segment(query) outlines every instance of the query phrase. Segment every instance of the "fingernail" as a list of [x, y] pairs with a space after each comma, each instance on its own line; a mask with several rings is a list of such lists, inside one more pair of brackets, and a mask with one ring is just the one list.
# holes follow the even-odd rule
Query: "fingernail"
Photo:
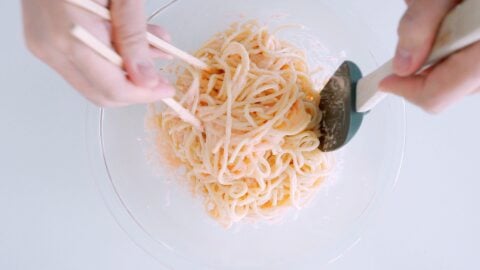
[[160, 84], [154, 89], [157, 91], [161, 92], [162, 96], [165, 97], [171, 97], [175, 96], [176, 92], [176, 89], [167, 81], [162, 78], [158, 78], [158, 79], [160, 82]]
[[168, 97], [172, 97], [175, 96], [176, 92], [175, 88], [171, 87], [168, 87], [165, 91], [165, 92]]
[[412, 56], [411, 52], [405, 49], [399, 48], [398, 48], [396, 52], [395, 58], [394, 61], [394, 69], [397, 74], [401, 76], [408, 75], [408, 73], [412, 63]]
[[154, 66], [152, 62], [147, 60], [148, 61], [142, 61], [138, 63], [137, 64], [137, 69], [140, 74], [146, 82], [148, 84], [154, 86], [158, 84], [158, 76]]
[[171, 86], [170, 82], [166, 79], [162, 77], [159, 77], [158, 79], [160, 83], [167, 84], [165, 85]]

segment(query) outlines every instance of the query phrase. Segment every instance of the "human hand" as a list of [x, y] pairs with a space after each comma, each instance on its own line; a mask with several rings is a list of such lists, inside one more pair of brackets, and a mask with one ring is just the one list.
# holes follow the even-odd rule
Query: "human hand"
[[[99, 106], [108, 107], [123, 106], [138, 103], [145, 103], [154, 102], [174, 95], [175, 90], [167, 81], [159, 76], [153, 65], [152, 59], [157, 57], [171, 58], [159, 50], [149, 47], [146, 37], [147, 29], [152, 33], [168, 41], [170, 36], [160, 27], [146, 24], [142, 0], [95, 0], [104, 6], [110, 2], [110, 9], [112, 17], [112, 23], [106, 21], [89, 12], [59, 0], [22, 0], [25, 38], [28, 48], [39, 58], [58, 72], [86, 98]], [[105, 44], [112, 44], [122, 57], [124, 61], [124, 71], [103, 58], [71, 36], [70, 31], [74, 24], [81, 25]]]
[[455, 53], [441, 62], [420, 73], [416, 74], [429, 56], [441, 23], [448, 12], [461, 2], [460, 0], [407, 0], [408, 9], [401, 21], [398, 30], [399, 40], [393, 64], [395, 75], [389, 76], [380, 83], [380, 89], [404, 97], [409, 101], [432, 113], [438, 113], [465, 96], [480, 91], [480, 41]]

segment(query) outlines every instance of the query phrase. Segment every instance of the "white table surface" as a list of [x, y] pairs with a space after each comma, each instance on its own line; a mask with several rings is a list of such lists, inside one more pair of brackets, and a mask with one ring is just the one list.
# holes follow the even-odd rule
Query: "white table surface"
[[[104, 204], [90, 172], [85, 145], [85, 126], [86, 102], [57, 75], [30, 55], [23, 46], [20, 18], [19, 1], [2, 0], [0, 4], [1, 51], [0, 80], [2, 87], [0, 106], [0, 270], [75, 269], [162, 269], [158, 262], [138, 248], [117, 225]], [[407, 146], [404, 166], [398, 184], [358, 243], [339, 258], [324, 268], [328, 270], [351, 269], [480, 269], [480, 239], [480, 155], [480, 94], [464, 100], [439, 116], [431, 116], [407, 104]], [[355, 2], [353, 10], [369, 12], [363, 19], [383, 37], [392, 54], [396, 38], [395, 29], [404, 7], [402, 0], [365, 0]], [[147, 5], [149, 10], [158, 5], [152, 0]]]

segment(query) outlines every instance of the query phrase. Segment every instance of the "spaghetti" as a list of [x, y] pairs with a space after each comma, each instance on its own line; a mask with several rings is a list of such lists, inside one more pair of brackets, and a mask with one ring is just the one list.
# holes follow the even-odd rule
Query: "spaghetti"
[[290, 207], [301, 208], [306, 205], [319, 188], [331, 171], [333, 164], [331, 156], [319, 150], [319, 132], [318, 127], [321, 117], [318, 107], [320, 96], [313, 83], [304, 52], [269, 32], [268, 28], [253, 21], [240, 24], [234, 24], [225, 31], [217, 34], [194, 55], [207, 63], [212, 69], [204, 72], [187, 65], [179, 75], [176, 83], [182, 105], [196, 115], [203, 122], [204, 132], [200, 132], [190, 124], [183, 121], [170, 109], [156, 114], [158, 134], [163, 134], [159, 140], [166, 140], [172, 149], [175, 156], [186, 169], [186, 177], [195, 194], [200, 194], [204, 199], [205, 208], [209, 215], [226, 227], [242, 220], [274, 220]]

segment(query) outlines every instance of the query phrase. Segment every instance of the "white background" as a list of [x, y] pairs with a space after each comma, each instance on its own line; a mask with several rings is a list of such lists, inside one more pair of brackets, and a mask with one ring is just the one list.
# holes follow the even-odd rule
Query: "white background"
[[[162, 269], [158, 263], [134, 244], [118, 226], [106, 208], [91, 176], [85, 145], [85, 126], [86, 102], [46, 66], [33, 58], [23, 47], [19, 1], [1, 0], [0, 5], [0, 41], [0, 78], [2, 95], [0, 99], [0, 270], [21, 269], [117, 269]], [[324, 269], [480, 269], [480, 235], [480, 95], [466, 99], [439, 116], [431, 116], [407, 104], [407, 146], [404, 166], [398, 184], [358, 243]], [[384, 42], [393, 54], [396, 25], [405, 7], [401, 0], [365, 0], [355, 2], [352, 10], [365, 13], [364, 20], [384, 38]], [[147, 9], [151, 12], [160, 0], [150, 0]]]

